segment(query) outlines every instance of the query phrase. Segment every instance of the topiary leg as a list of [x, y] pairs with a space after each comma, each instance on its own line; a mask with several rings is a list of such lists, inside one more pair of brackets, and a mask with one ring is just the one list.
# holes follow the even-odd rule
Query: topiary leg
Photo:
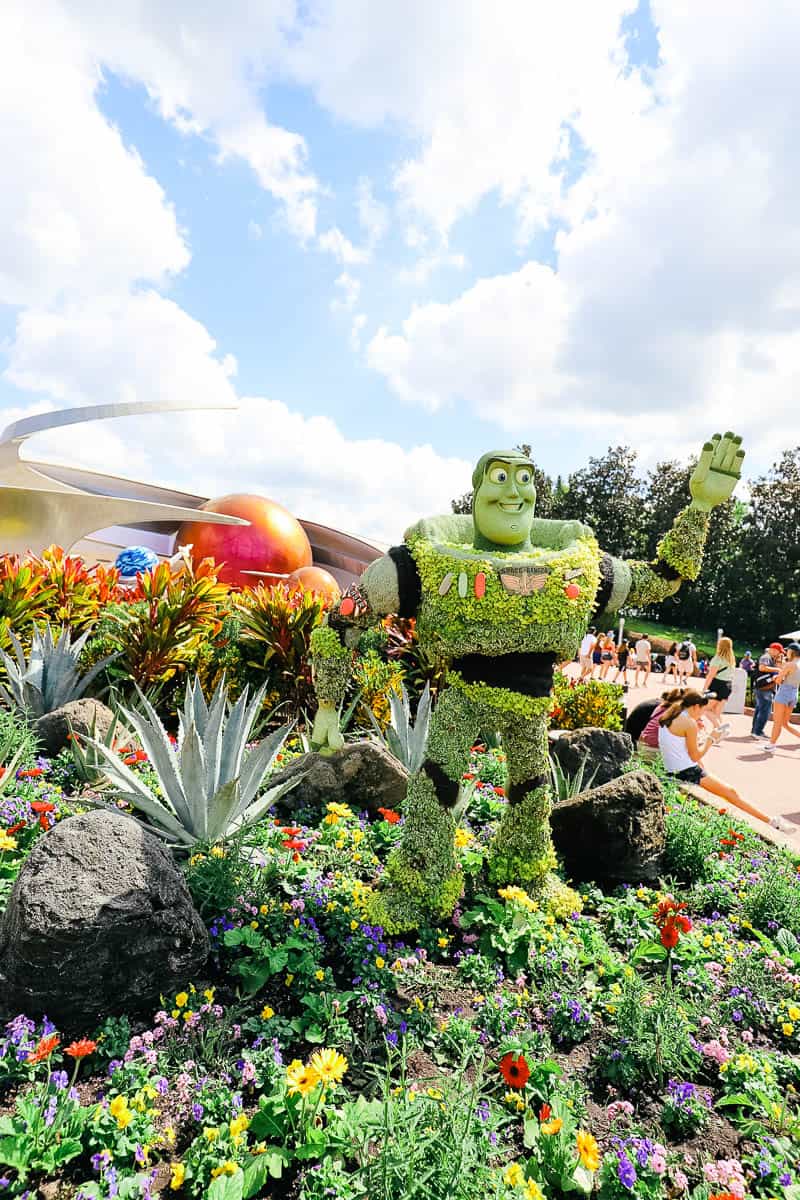
[[450, 811], [457, 798], [461, 778], [469, 763], [469, 753], [478, 729], [475, 711], [457, 686], [451, 686], [442, 695], [431, 719], [426, 761], [409, 782], [404, 809], [405, 824], [402, 843], [389, 857], [381, 889], [370, 900], [370, 919], [391, 934], [415, 928], [428, 920], [450, 916], [461, 893], [464, 880], [456, 859], [454, 842], [455, 824]]
[[534, 893], [541, 892], [556, 862], [550, 834], [549, 818], [551, 801], [547, 735], [549, 711], [552, 703], [549, 697], [533, 699], [525, 697], [525, 716], [508, 707], [500, 728], [507, 757], [509, 778], [508, 804], [490, 850], [489, 875], [493, 882], [503, 885], [511, 883], [519, 885]]

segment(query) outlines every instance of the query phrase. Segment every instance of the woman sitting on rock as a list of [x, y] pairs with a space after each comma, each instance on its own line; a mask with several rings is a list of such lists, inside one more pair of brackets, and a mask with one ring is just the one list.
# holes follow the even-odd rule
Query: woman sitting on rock
[[784, 832], [790, 832], [791, 828], [779, 817], [772, 818], [743, 799], [732, 786], [705, 771], [700, 762], [714, 743], [713, 737], [705, 740], [701, 748], [698, 738], [698, 727], [709, 701], [707, 696], [692, 690], [683, 693], [663, 711], [659, 718], [659, 746], [667, 773], [677, 780], [698, 786], [725, 800], [750, 815]]

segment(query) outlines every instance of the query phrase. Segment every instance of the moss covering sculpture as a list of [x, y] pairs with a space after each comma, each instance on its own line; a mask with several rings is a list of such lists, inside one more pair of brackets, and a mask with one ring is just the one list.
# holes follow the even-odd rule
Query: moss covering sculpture
[[482, 456], [473, 471], [473, 515], [445, 515], [422, 520], [406, 532], [404, 542], [373, 563], [328, 615], [328, 626], [316, 631], [312, 648], [319, 707], [311, 740], [316, 748], [334, 750], [342, 745], [336, 712], [346, 686], [353, 635], [387, 613], [416, 618], [420, 642], [450, 661], [447, 685], [433, 714], [425, 762], [408, 783], [403, 841], [390, 857], [380, 890], [373, 896], [371, 918], [394, 933], [452, 913], [463, 885], [454, 847], [455, 824], [451, 814], [472, 745], [481, 730], [500, 731], [509, 764], [508, 804], [489, 853], [489, 874], [496, 884], [515, 883], [541, 895], [553, 886], [551, 872], [555, 862], [549, 828], [550, 802], [547, 735], [555, 663], [574, 657], [590, 619], [597, 621], [626, 605], [641, 606], [663, 600], [699, 573], [711, 509], [729, 498], [741, 474], [741, 439], [729, 433], [706, 443], [690, 483], [692, 499], [659, 544], [654, 563], [626, 562], [602, 552], [591, 529], [577, 521], [540, 520], [534, 516], [536, 495], [531, 461], [518, 451], [493, 451]]

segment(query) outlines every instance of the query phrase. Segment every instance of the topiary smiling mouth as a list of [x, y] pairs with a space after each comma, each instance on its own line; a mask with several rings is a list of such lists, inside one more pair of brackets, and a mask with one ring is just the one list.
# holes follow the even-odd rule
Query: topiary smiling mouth
[[521, 512], [524, 506], [523, 501], [515, 502], [506, 502], [498, 501], [499, 506], [503, 511], [517, 514]]

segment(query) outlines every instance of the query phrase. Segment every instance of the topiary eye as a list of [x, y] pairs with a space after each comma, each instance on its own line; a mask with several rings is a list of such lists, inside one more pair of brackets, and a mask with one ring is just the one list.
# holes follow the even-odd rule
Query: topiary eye
[[506, 470], [501, 467], [496, 467], [489, 471], [489, 478], [492, 483], [500, 484], [506, 482], [508, 475]]
[[524, 468], [517, 471], [516, 476], [518, 484], [523, 485], [527, 485], [531, 482], [532, 476], [530, 470]]

